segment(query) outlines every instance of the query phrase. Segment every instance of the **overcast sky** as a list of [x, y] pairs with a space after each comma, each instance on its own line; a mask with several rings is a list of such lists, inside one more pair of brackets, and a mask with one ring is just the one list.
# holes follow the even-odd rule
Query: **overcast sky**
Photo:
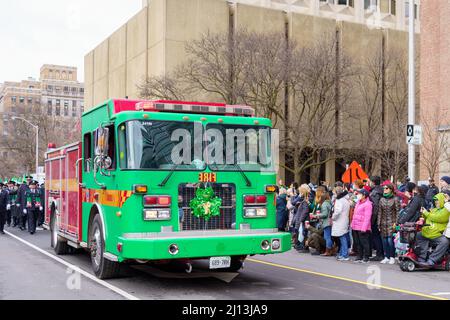
[[74, 66], [78, 67], [80, 81], [84, 80], [84, 55], [105, 39], [141, 9], [142, 1], [138, 0], [0, 0], [0, 82], [9, 81], [18, 81], [32, 77], [39, 78], [40, 67], [44, 64], [54, 64]]

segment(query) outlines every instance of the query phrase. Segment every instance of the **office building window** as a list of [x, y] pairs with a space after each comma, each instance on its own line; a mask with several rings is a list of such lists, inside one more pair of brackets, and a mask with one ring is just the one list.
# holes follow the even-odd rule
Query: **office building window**
[[23, 104], [25, 100], [25, 98], [23, 97], [19, 97], [19, 103]]
[[59, 106], [57, 105], [55, 109], [55, 114], [56, 116], [60, 116], [61, 114], [61, 108], [59, 104]]
[[83, 94], [84, 94], [84, 88], [80, 88], [80, 93]]
[[28, 105], [32, 105], [33, 101], [33, 99], [34, 98], [30, 97], [26, 100], [28, 101]]
[[47, 115], [51, 116], [52, 114], [53, 116], [53, 109], [52, 100], [48, 100], [47, 103]]
[[336, 4], [341, 5], [347, 6], [354, 7], [354, 0], [337, 0], [336, 3]]
[[17, 97], [16, 96], [12, 96], [11, 99], [11, 101], [14, 105], [17, 101]]
[[69, 114], [69, 101], [65, 100], [64, 103], [64, 116], [66, 116], [66, 118]]
[[364, 8], [367, 10], [371, 10], [376, 11], [378, 6], [378, 0], [364, 0]]

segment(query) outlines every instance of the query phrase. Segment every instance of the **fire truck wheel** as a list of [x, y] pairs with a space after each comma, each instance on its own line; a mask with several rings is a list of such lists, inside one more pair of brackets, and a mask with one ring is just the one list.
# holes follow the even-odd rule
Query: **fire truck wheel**
[[61, 237], [57, 234], [58, 228], [56, 222], [56, 214], [57, 213], [53, 212], [51, 218], [51, 222], [50, 226], [51, 232], [51, 247], [53, 247], [56, 254], [59, 255], [64, 255], [68, 253], [69, 252], [69, 248], [67, 244], [67, 242], [62, 241]]
[[118, 276], [120, 271], [120, 265], [118, 262], [110, 261], [104, 257], [105, 247], [102, 223], [100, 216], [96, 215], [93, 220], [91, 225], [90, 230], [89, 242], [90, 246], [91, 261], [94, 272], [99, 279], [107, 279], [114, 278]]

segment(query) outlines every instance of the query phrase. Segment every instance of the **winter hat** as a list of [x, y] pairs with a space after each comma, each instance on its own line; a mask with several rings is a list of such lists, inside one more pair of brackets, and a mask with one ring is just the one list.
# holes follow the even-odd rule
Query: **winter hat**
[[343, 183], [339, 181], [337, 181], [334, 186], [337, 187], [344, 187]]
[[371, 189], [369, 186], [364, 186], [363, 189], [364, 189], [370, 193]]
[[360, 194], [361, 194], [365, 196], [366, 198], [369, 197], [369, 193], [366, 189], [362, 188], [364, 189], [361, 189], [357, 191], [359, 195]]
[[406, 191], [411, 192], [409, 193], [413, 192], [413, 191], [416, 186], [416, 184], [412, 182], [408, 182], [406, 185]]
[[379, 176], [373, 176], [371, 177], [370, 178], [370, 179], [374, 184], [378, 186], [379, 185], [381, 184], [381, 177]]
[[448, 176], [444, 176], [440, 179], [442, 180], [446, 182], [446, 183], [450, 185], [450, 177]]
[[392, 185], [392, 182], [389, 180], [385, 180], [382, 184], [383, 187], [388, 185]]

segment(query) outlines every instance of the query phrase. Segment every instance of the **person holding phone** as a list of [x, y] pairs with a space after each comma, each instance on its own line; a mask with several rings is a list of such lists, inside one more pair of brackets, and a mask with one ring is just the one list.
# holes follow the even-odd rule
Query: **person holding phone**
[[[416, 251], [418, 258], [418, 262], [425, 266], [431, 267], [438, 263], [447, 251], [449, 246], [450, 241], [449, 240], [444, 233], [445, 231], [446, 234], [450, 216], [450, 205], [445, 206], [446, 197], [444, 193], [440, 193], [433, 197], [435, 208], [429, 211], [425, 210], [422, 206], [421, 210], [422, 215], [425, 220], [425, 225], [422, 229], [422, 231], [417, 234]], [[430, 244], [436, 246], [436, 249], [427, 257]]]

